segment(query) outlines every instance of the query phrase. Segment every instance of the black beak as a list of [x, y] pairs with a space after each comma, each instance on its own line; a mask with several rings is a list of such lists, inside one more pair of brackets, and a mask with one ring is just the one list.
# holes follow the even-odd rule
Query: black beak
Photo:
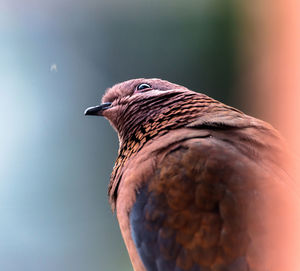
[[111, 107], [111, 103], [107, 102], [109, 103], [104, 103], [100, 105], [87, 108], [84, 113], [86, 115], [92, 115], [103, 116], [103, 111]]

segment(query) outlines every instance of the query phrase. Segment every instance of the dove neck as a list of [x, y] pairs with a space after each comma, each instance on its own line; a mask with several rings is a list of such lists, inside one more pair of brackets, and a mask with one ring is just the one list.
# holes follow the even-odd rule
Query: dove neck
[[184, 127], [202, 116], [208, 112], [217, 111], [228, 111], [227, 107], [221, 103], [205, 95], [196, 93], [185, 94], [173, 96], [168, 99], [158, 101], [154, 100], [150, 103], [146, 104], [131, 104], [130, 108], [131, 110], [126, 111], [122, 117], [122, 122], [119, 122], [117, 127], [120, 143], [119, 153], [111, 177], [111, 181], [109, 187], [109, 193], [112, 205], [112, 206], [117, 197], [117, 188], [124, 163], [133, 155], [135, 154], [148, 142], [167, 133], [172, 130]]
[[193, 92], [183, 93], [170, 93], [162, 97], [154, 97], [146, 102], [144, 101], [135, 101], [131, 103], [117, 122], [116, 129], [117, 127], [120, 143], [120, 153], [126, 152], [126, 154], [133, 153], [137, 151], [147, 142], [155, 137], [163, 135], [171, 130], [183, 127], [209, 113], [219, 113], [231, 111], [233, 108], [227, 106], [203, 94]]

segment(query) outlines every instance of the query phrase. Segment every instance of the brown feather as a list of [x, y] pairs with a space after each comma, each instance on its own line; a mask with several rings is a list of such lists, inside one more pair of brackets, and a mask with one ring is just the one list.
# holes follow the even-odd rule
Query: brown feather
[[[166, 259], [176, 257], [176, 265], [183, 270], [188, 270], [194, 265], [204, 266], [208, 270], [225, 270], [232, 262], [240, 257], [245, 257], [249, 268], [256, 271], [275, 270], [292, 270], [286, 268], [289, 263], [292, 267], [296, 263], [293, 239], [298, 215], [298, 209], [294, 208], [299, 199], [289, 165], [290, 154], [286, 149], [286, 144], [279, 134], [271, 125], [247, 115], [238, 110], [215, 100], [205, 95], [191, 91], [184, 87], [159, 79], [147, 79], [142, 78], [127, 81], [110, 88], [101, 100], [105, 103], [109, 102], [113, 105], [102, 113], [117, 131], [120, 139], [120, 147], [109, 185], [109, 197], [112, 208], [116, 210], [121, 229], [131, 260], [136, 271], [146, 270], [132, 238], [129, 216], [140, 188], [147, 185], [149, 194], [159, 197], [161, 206], [154, 211], [144, 213], [146, 221], [156, 221], [162, 211], [167, 215], [159, 234], [160, 238], [168, 238], [172, 235], [181, 247], [181, 251], [172, 251], [169, 247], [160, 246], [160, 252]], [[142, 83], [150, 84], [151, 89], [138, 91], [137, 86]]]

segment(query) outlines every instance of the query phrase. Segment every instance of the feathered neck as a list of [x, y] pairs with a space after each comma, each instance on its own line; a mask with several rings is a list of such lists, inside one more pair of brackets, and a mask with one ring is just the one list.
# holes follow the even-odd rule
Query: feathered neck
[[122, 168], [124, 164], [131, 156], [135, 154], [148, 142], [156, 137], [164, 135], [170, 130], [177, 129], [186, 126], [207, 113], [218, 113], [231, 111], [243, 115], [240, 111], [231, 107], [225, 105], [203, 94], [196, 93], [191, 91], [170, 92], [165, 95], [157, 97], [153, 97], [144, 101], [135, 100], [128, 104], [128, 110], [125, 110], [124, 114], [119, 117], [116, 124], [120, 141], [120, 146], [118, 156], [112, 173], [108, 192], [111, 204], [114, 210], [118, 187], [120, 181]]

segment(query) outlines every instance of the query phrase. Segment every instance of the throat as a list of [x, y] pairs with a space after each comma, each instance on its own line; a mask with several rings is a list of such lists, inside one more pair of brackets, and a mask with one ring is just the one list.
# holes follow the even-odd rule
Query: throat
[[159, 134], [156, 130], [155, 132], [147, 129], [142, 126], [140, 129], [127, 135], [125, 138], [120, 138], [120, 145], [117, 159], [116, 159], [114, 167], [111, 176], [108, 191], [109, 198], [113, 211], [115, 210], [115, 205], [117, 197], [118, 191], [118, 187], [120, 183], [122, 176], [122, 169], [127, 160], [135, 154], [149, 141]]

